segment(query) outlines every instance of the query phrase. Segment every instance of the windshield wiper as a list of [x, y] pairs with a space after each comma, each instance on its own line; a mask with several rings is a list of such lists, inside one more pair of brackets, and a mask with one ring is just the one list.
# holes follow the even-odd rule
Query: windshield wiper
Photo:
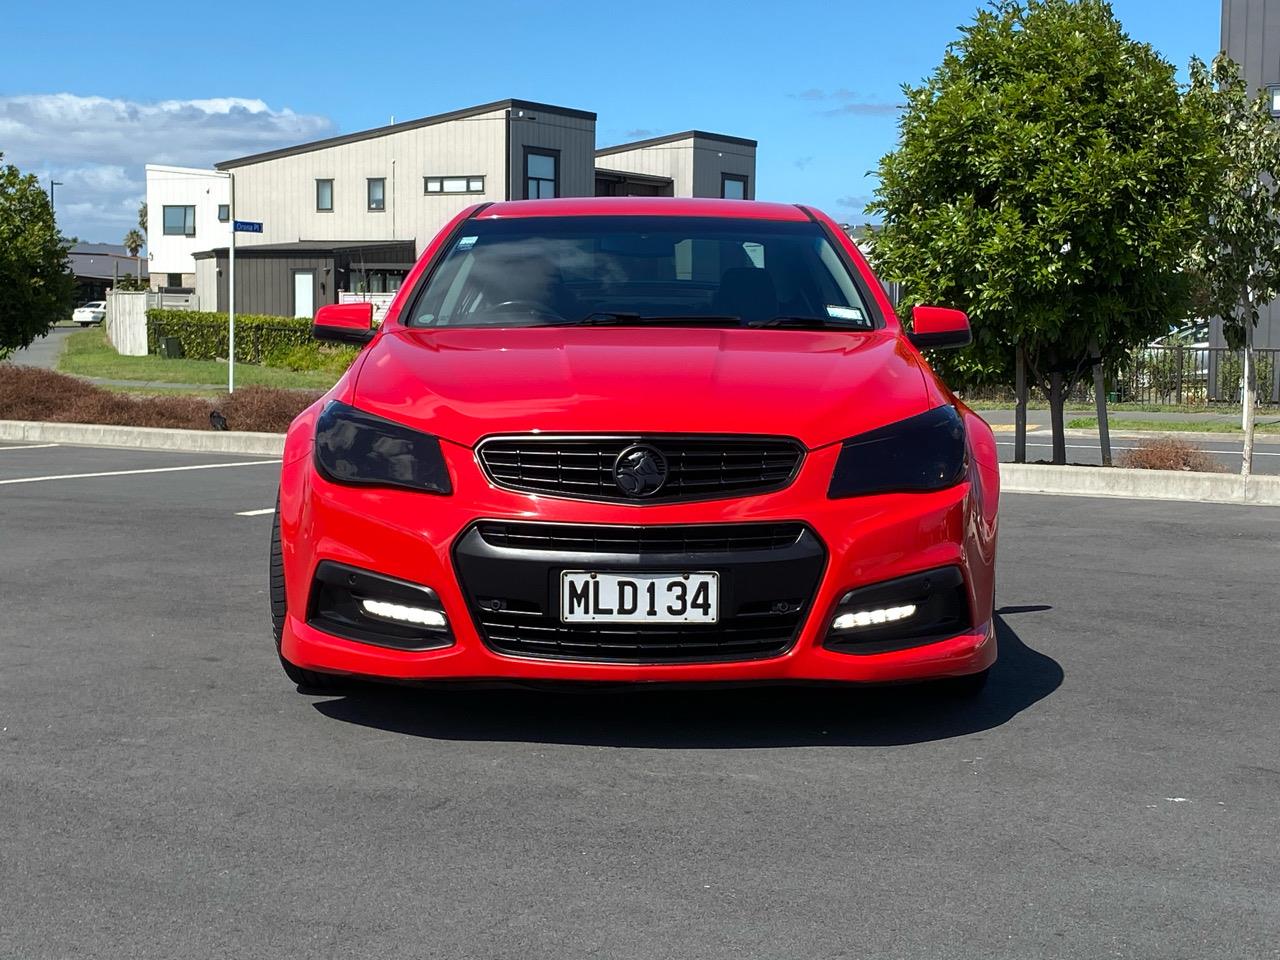
[[794, 316], [780, 316], [769, 319], [751, 322], [746, 325], [753, 328], [774, 327], [782, 327], [802, 329], [829, 329], [833, 328], [848, 329], [859, 329], [842, 325], [834, 325], [824, 318], [818, 317]]
[[603, 311], [590, 314], [576, 321], [565, 321], [562, 325], [572, 326], [645, 325], [700, 326], [704, 325], [725, 326], [741, 326], [741, 317], [729, 315], [643, 315], [637, 312], [625, 312]]

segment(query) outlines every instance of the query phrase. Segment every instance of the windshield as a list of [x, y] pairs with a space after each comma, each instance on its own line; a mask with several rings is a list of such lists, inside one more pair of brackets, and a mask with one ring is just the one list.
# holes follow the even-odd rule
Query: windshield
[[871, 330], [874, 321], [845, 265], [818, 223], [714, 218], [607, 217], [591, 216], [479, 220], [466, 223], [414, 306], [408, 322], [414, 326], [453, 327], [671, 323], [722, 326], [751, 325], [794, 325]]

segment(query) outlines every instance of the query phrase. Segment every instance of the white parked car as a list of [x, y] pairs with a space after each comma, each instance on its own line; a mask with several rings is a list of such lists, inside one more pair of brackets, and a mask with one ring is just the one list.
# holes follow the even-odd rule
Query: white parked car
[[94, 324], [101, 324], [105, 318], [105, 301], [92, 301], [84, 304], [73, 311], [72, 319], [82, 327], [87, 327]]

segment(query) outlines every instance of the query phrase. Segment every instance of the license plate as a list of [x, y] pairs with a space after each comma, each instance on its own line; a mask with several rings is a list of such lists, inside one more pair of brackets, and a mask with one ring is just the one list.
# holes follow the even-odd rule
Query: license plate
[[718, 619], [718, 574], [714, 572], [617, 574], [585, 571], [564, 571], [561, 580], [561, 610], [563, 622], [662, 623], [715, 623]]

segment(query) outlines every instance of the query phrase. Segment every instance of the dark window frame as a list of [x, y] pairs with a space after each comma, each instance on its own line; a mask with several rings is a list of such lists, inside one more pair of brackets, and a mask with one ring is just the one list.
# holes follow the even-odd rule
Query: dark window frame
[[725, 187], [728, 182], [742, 183], [742, 199], [750, 199], [749, 186], [750, 177], [746, 175], [734, 174], [723, 172], [721, 174], [720, 197], [726, 199]]
[[[162, 205], [162, 233], [166, 236], [181, 236], [192, 238], [196, 236], [195, 205], [187, 204]], [[168, 209], [180, 209], [190, 211], [189, 225], [187, 229], [188, 219], [184, 214], [184, 225], [182, 231], [173, 230], [169, 229], [167, 213]]]
[[[486, 191], [484, 185], [486, 177], [484, 174], [472, 174], [470, 175], [432, 175], [423, 177], [423, 196], [430, 196], [478, 194], [482, 194]], [[450, 191], [442, 188], [445, 180], [464, 180], [467, 184], [467, 189], [459, 191]], [[430, 181], [439, 181], [442, 189], [433, 191], [427, 188]], [[472, 180], [478, 180], [482, 183], [480, 189], [471, 189], [470, 185]]]
[[530, 180], [536, 180], [541, 183], [546, 182], [547, 178], [529, 176], [529, 156], [541, 156], [551, 158], [555, 164], [552, 182], [553, 188], [553, 198], [559, 198], [561, 194], [561, 151], [558, 149], [525, 145], [523, 151], [522, 171], [523, 199], [535, 199], [530, 196], [529, 186]]
[[[315, 178], [315, 204], [316, 212], [334, 212], [334, 178]], [[329, 206], [325, 207], [321, 206], [320, 199], [320, 185], [326, 182], [329, 186]]]
[[[367, 212], [385, 212], [387, 203], [386, 184], [386, 177], [371, 177], [366, 179], [366, 196]], [[373, 206], [372, 185], [375, 181], [382, 183], [381, 192], [381, 206]]]
[[228, 223], [230, 220], [230, 204], [219, 204], [217, 211], [217, 218], [220, 223]]

